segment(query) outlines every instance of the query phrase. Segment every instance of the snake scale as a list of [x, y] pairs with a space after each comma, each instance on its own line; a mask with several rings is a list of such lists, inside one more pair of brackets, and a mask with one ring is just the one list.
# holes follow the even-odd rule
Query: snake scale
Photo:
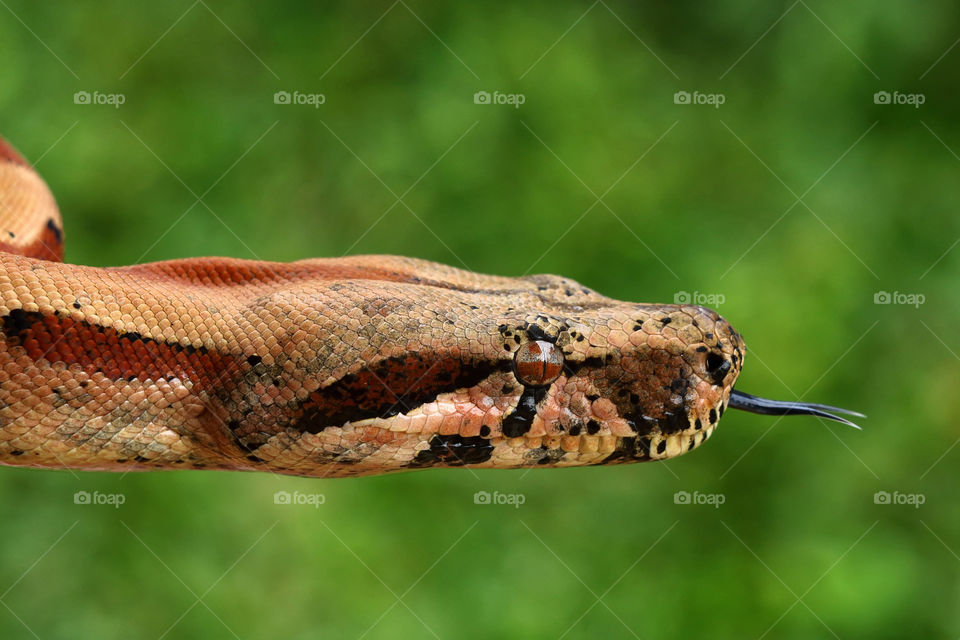
[[61, 216], [46, 184], [8, 143], [0, 141], [0, 465], [117, 471], [169, 469], [248, 470], [317, 477], [345, 477], [433, 467], [513, 468], [583, 466], [669, 459], [695, 448], [711, 437], [727, 407], [775, 415], [808, 414], [852, 424], [835, 413], [859, 414], [829, 406], [768, 400], [733, 390], [744, 361], [745, 345], [740, 335], [718, 313], [700, 306], [619, 302], [568, 279], [547, 274], [515, 278], [482, 275], [417, 259], [387, 256], [360, 256], [278, 263], [222, 258], [197, 258], [113, 268], [64, 264]]

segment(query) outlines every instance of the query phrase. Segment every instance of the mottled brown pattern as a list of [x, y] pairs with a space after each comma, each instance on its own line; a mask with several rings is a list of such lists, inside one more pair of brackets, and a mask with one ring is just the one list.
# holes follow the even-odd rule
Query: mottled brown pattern
[[633, 304], [610, 299], [556, 275], [513, 278], [482, 275], [410, 258], [370, 255], [283, 264], [219, 258], [190, 259], [118, 268], [97, 268], [42, 261], [34, 243], [48, 244], [60, 218], [44, 184], [24, 163], [0, 160], [0, 196], [17, 203], [0, 214], [0, 232], [11, 229], [0, 254], [0, 465], [113, 470], [194, 468], [258, 470], [321, 477], [348, 476], [439, 466], [508, 467], [557, 467], [667, 459], [695, 448], [712, 434], [743, 364], [744, 346], [738, 334], [713, 311], [698, 306]]

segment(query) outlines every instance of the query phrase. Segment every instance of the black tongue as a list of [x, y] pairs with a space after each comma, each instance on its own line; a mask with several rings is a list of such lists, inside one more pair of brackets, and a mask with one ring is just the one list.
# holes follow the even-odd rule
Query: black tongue
[[772, 400], [755, 396], [736, 390], [731, 390], [728, 407], [759, 414], [770, 415], [808, 415], [821, 417], [842, 423], [861, 430], [861, 427], [847, 419], [835, 414], [840, 413], [860, 417], [866, 417], [864, 414], [846, 409], [825, 405], [809, 403]]

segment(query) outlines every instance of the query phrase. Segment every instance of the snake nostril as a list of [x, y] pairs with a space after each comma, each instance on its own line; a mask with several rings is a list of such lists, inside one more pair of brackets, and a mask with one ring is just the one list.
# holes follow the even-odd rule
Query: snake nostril
[[712, 352], [706, 356], [706, 370], [715, 384], [720, 385], [732, 366], [729, 360], [719, 353]]

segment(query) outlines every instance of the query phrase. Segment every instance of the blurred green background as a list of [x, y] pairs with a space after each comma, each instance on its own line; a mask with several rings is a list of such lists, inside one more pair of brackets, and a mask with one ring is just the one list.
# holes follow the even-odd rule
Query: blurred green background
[[[496, 274], [559, 273], [622, 300], [670, 302], [682, 294], [716, 307], [743, 333], [750, 350], [738, 388], [770, 397], [828, 402], [867, 412], [863, 433], [804, 417], [783, 420], [731, 411], [708, 446], [668, 463], [559, 471], [429, 471], [374, 478], [324, 481], [217, 472], [110, 474], [3, 469], [0, 475], [0, 638], [657, 637], [955, 637], [960, 635], [960, 521], [958, 514], [958, 306], [960, 130], [956, 81], [960, 11], [954, 2], [912, 3], [739, 2], [638, 6], [627, 2], [499, 4], [190, 2], [146, 4], [5, 0], [0, 8], [0, 129], [49, 182], [64, 213], [68, 262], [109, 265], [213, 254], [277, 260], [362, 253], [402, 253]], [[324, 495], [321, 507], [273, 504], [277, 490]], [[123, 495], [121, 507], [73, 504], [76, 491]], [[522, 507], [473, 504], [477, 491], [523, 495]], [[522, 95], [523, 105], [474, 103], [480, 91]], [[323, 104], [276, 104], [274, 94], [284, 92], [323, 96]], [[74, 103], [76, 91], [96, 96], [122, 94], [123, 105]], [[892, 304], [874, 304], [878, 292], [890, 292]]]

